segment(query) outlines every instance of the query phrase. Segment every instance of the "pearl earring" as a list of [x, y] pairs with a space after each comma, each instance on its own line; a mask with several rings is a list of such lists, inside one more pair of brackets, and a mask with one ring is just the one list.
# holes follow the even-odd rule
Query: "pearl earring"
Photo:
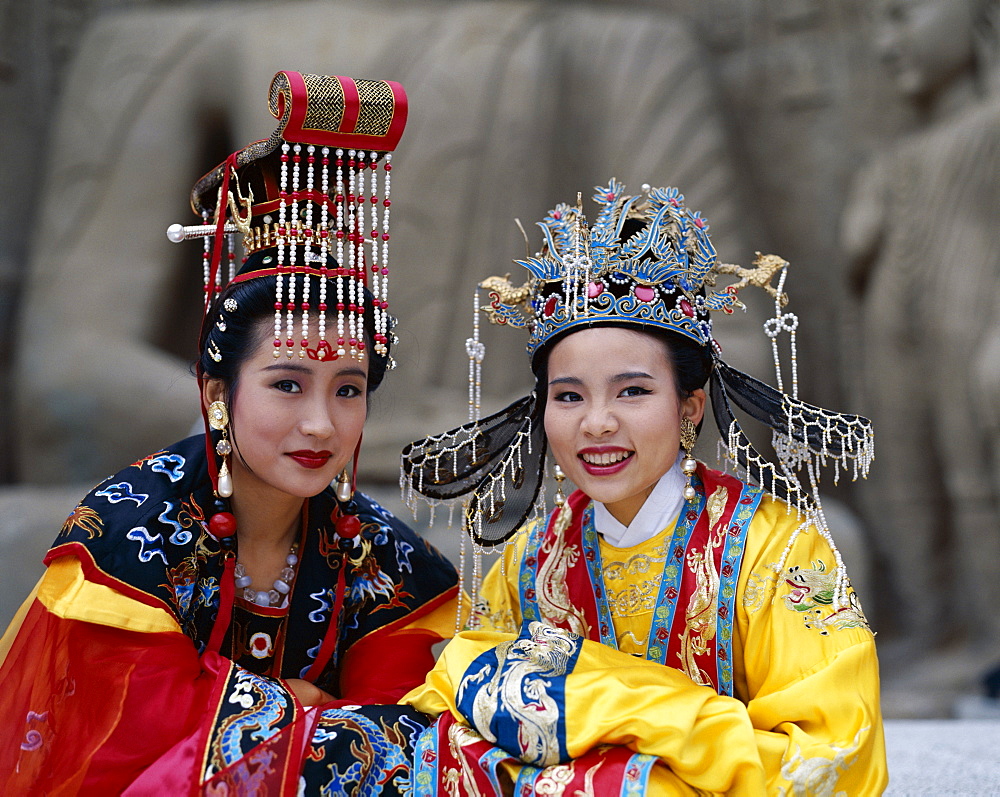
[[337, 500], [342, 503], [346, 503], [351, 500], [353, 496], [353, 492], [350, 475], [346, 466], [337, 480], [336, 494]]
[[691, 501], [696, 497], [696, 491], [692, 482], [692, 476], [695, 472], [697, 467], [697, 461], [691, 456], [697, 440], [697, 430], [694, 423], [688, 417], [682, 417], [680, 425], [680, 443], [685, 452], [685, 457], [681, 463], [681, 469], [687, 479], [683, 492], [684, 500]]
[[230, 498], [233, 493], [233, 486], [232, 477], [228, 467], [228, 457], [232, 450], [227, 431], [229, 420], [227, 405], [221, 401], [215, 401], [210, 406], [208, 412], [208, 420], [211, 428], [221, 432], [222, 437], [216, 445], [216, 453], [223, 458], [221, 467], [218, 474], [217, 487], [217, 494], [223, 498]]

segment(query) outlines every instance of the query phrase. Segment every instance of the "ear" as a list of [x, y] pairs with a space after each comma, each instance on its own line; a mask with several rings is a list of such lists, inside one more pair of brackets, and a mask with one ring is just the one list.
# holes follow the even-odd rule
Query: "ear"
[[215, 401], [225, 401], [225, 386], [223, 381], [218, 378], [207, 378], [202, 381], [201, 391], [203, 406], [205, 410]]
[[700, 423], [704, 415], [707, 398], [705, 391], [702, 389], [697, 389], [681, 401], [681, 413], [682, 417], [687, 417], [696, 426]]

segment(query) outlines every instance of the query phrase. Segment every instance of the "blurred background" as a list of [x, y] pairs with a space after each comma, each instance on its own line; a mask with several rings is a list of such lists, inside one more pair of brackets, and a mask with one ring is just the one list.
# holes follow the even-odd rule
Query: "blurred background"
[[[994, 711], [986, 675], [1000, 664], [1000, 194], [1000, 0], [656, 0], [626, 3], [573, 0], [316, 0], [194, 3], [165, 0], [0, 0], [0, 118], [4, 155], [0, 178], [0, 619], [5, 625], [42, 571], [41, 558], [75, 503], [92, 485], [135, 459], [190, 433], [200, 421], [193, 377], [201, 276], [199, 244], [171, 245], [163, 232], [172, 222], [194, 223], [187, 194], [195, 180], [237, 148], [272, 133], [265, 97], [272, 74], [281, 69], [400, 81], [410, 96], [410, 118], [393, 169], [393, 307], [400, 320], [399, 366], [375, 397], [360, 470], [363, 486], [398, 512], [398, 454], [408, 441], [456, 425], [467, 417], [465, 340], [471, 332], [473, 286], [487, 275], [511, 272], [526, 246], [514, 218], [528, 228], [549, 208], [615, 176], [636, 191], [643, 183], [677, 186], [707, 218], [722, 261], [749, 265], [756, 251], [779, 253], [790, 262], [788, 309], [799, 315], [798, 394], [809, 403], [870, 416], [876, 424], [876, 463], [868, 483], [825, 483], [827, 513], [880, 644], [887, 717], [974, 717]], [[485, 328], [483, 412], [493, 412], [529, 390], [522, 339], [516, 331]], [[771, 311], [763, 296], [748, 296], [748, 312], [716, 322], [727, 362], [773, 383], [774, 366], [760, 326]], [[426, 512], [413, 524], [452, 556], [458, 530], [427, 525]], [[712, 462], [715, 443], [702, 441], [702, 457]]]

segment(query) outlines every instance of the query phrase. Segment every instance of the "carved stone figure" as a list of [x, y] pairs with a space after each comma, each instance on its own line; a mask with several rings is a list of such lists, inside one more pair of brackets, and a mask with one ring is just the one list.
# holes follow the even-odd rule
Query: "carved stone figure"
[[[178, 314], [184, 296], [200, 289], [196, 245], [173, 246], [163, 234], [169, 223], [194, 221], [184, 202], [193, 179], [236, 147], [273, 129], [259, 87], [282, 68], [399, 80], [410, 94], [411, 115], [393, 179], [393, 202], [403, 223], [394, 230], [394, 310], [400, 319], [401, 368], [372, 409], [386, 420], [369, 427], [362, 464], [363, 476], [394, 479], [400, 446], [434, 428], [445, 428], [466, 413], [463, 347], [471, 328], [471, 298], [475, 282], [525, 250], [513, 218], [535, 218], [565, 193], [615, 177], [627, 183], [651, 179], [687, 187], [689, 204], [702, 210], [718, 233], [716, 241], [722, 260], [746, 262], [752, 255], [731, 232], [740, 229], [731, 168], [711, 83], [690, 31], [659, 12], [526, 2], [496, 3], [423, 1], [407, 3], [304, 2], [243, 4], [238, 15], [227, 7], [137, 12], [104, 18], [86, 37], [70, 76], [53, 134], [51, 164], [41, 207], [21, 324], [21, 358], [17, 373], [19, 458], [25, 482], [99, 479], [131, 458], [181, 435], [197, 420], [196, 394], [181, 344], [194, 339], [196, 319]], [[768, 361], [754, 312], [730, 321], [719, 335], [732, 360], [754, 373]], [[497, 406], [525, 389], [504, 377], [483, 386], [484, 411]], [[487, 358], [518, 358], [507, 340], [493, 347], [487, 332]], [[313, 20], [310, 26], [281, 27], [284, 16]]]
[[844, 240], [854, 259], [853, 281], [861, 300], [860, 321], [853, 331], [862, 397], [859, 409], [873, 419], [879, 436], [877, 463], [866, 489], [867, 520], [880, 547], [894, 590], [891, 613], [902, 636], [923, 648], [966, 637], [994, 656], [1000, 651], [1000, 492], [991, 472], [991, 458], [976, 374], [987, 374], [996, 363], [976, 363], [977, 352], [994, 359], [1000, 351], [983, 347], [993, 325], [1000, 265], [995, 229], [1000, 215], [1000, 99], [989, 91], [999, 5], [995, 0], [885, 0], [880, 48], [900, 87], [920, 113], [924, 126], [867, 165], [859, 174], [844, 219]]

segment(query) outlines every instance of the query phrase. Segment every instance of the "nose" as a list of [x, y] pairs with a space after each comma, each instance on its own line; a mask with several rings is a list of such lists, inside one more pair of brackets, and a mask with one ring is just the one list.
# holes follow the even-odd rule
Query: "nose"
[[585, 435], [596, 438], [611, 434], [618, 430], [619, 424], [611, 406], [605, 402], [593, 401], [587, 408], [581, 425], [581, 429]]
[[313, 400], [305, 404], [299, 424], [299, 429], [302, 434], [319, 439], [328, 439], [337, 431], [332, 408], [326, 400], [317, 395]]

